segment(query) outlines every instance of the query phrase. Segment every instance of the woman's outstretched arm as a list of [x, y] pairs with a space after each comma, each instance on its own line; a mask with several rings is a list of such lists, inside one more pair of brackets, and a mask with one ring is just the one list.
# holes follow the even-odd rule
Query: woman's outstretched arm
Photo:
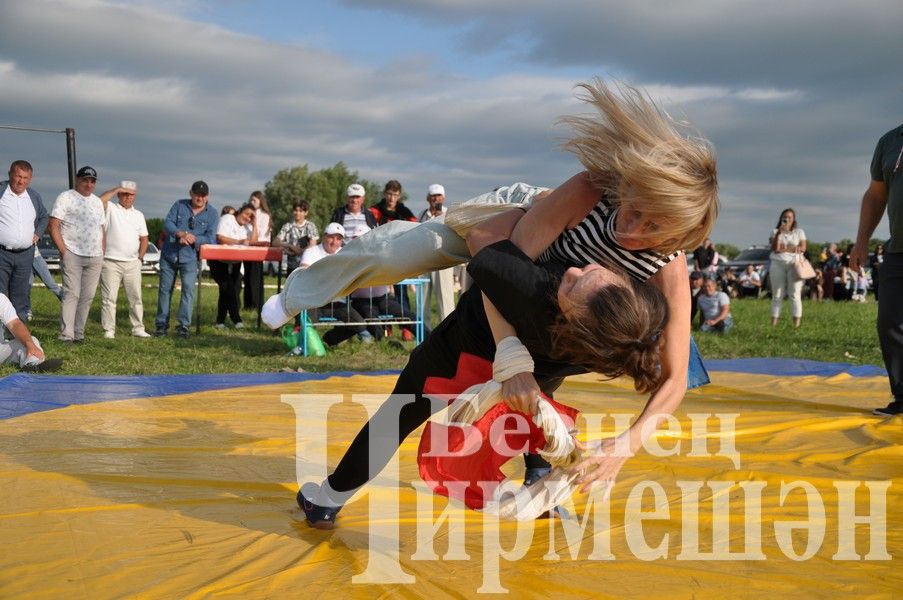
[[680, 256], [673, 260], [648, 281], [665, 293], [669, 311], [669, 319], [663, 333], [663, 347], [661, 363], [663, 383], [649, 398], [642, 412], [628, 429], [617, 437], [605, 441], [600, 452], [574, 466], [574, 470], [581, 470], [585, 473], [577, 482], [582, 484], [581, 491], [586, 491], [594, 481], [613, 481], [626, 460], [640, 450], [645, 442], [660, 425], [667, 415], [672, 415], [682, 402], [687, 388], [690, 340], [690, 302], [689, 275], [685, 259]]

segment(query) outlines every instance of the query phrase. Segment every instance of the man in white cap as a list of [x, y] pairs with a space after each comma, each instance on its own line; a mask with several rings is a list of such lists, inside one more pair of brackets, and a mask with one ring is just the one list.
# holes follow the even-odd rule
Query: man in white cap
[[151, 336], [146, 332], [143, 321], [142, 282], [141, 264], [148, 247], [148, 231], [143, 213], [134, 207], [138, 185], [133, 181], [122, 181], [117, 195], [119, 203], [109, 202], [106, 208], [106, 247], [100, 281], [102, 295], [101, 322], [105, 338], [111, 339], [115, 337], [116, 321], [116, 307], [120, 285], [124, 286], [129, 305], [129, 314], [131, 326], [131, 334], [136, 337], [146, 338]]
[[376, 227], [378, 223], [374, 215], [368, 210], [364, 210], [364, 202], [366, 194], [365, 188], [359, 184], [355, 183], [348, 186], [346, 193], [346, 204], [335, 210], [331, 217], [330, 222], [342, 225], [347, 238], [353, 239]]
[[[316, 310], [318, 318], [329, 317], [340, 323], [361, 323], [360, 327], [341, 325], [326, 332], [323, 336], [323, 341], [329, 346], [333, 346], [357, 334], [360, 340], [365, 343], [372, 343], [374, 339], [371, 333], [365, 328], [363, 317], [350, 306], [346, 298], [338, 298]], [[336, 222], [330, 222], [324, 230], [320, 244], [307, 248], [302, 255], [300, 262], [300, 268], [306, 268], [325, 257], [339, 252], [343, 245], [346, 233], [344, 227]]]
[[[454, 267], [430, 273], [431, 284], [427, 287], [426, 302], [425, 307], [432, 307], [432, 296], [435, 292], [440, 321], [445, 319], [454, 309], [455, 304], [454, 291]], [[444, 205], [445, 197], [445, 191], [443, 186], [439, 184], [433, 184], [428, 187], [427, 200], [429, 206], [420, 215], [420, 222], [435, 220], [442, 220], [447, 210]]]

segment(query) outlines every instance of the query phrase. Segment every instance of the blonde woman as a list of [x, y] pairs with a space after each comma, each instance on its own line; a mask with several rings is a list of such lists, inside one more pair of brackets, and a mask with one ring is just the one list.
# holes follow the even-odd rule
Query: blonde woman
[[782, 211], [777, 224], [771, 235], [770, 242], [771, 247], [769, 276], [772, 294], [771, 319], [773, 328], [778, 324], [785, 294], [789, 296], [794, 327], [800, 328], [802, 313], [801, 295], [803, 280], [798, 277], [794, 266], [807, 247], [805, 232], [798, 226], [794, 210], [789, 208]]

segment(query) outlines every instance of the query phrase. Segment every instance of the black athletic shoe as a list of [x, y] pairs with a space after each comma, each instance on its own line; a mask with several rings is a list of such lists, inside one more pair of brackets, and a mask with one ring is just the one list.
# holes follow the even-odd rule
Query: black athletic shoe
[[323, 530], [330, 530], [334, 528], [337, 515], [341, 507], [330, 508], [317, 505], [307, 499], [304, 494], [305, 489], [301, 489], [297, 494], [296, 499], [299, 506], [305, 514], [307, 522], [311, 527]]
[[164, 328], [157, 328], [152, 335], [155, 337], [165, 337], [167, 334], [167, 330]]
[[23, 366], [20, 370], [27, 373], [43, 373], [54, 372], [60, 369], [63, 363], [63, 359], [55, 358], [53, 359], [49, 359], [37, 364]]
[[528, 486], [532, 485], [550, 473], [552, 469], [549, 467], [537, 467], [533, 468], [526, 468], [525, 477], [523, 484], [524, 486]]
[[177, 330], [177, 334], [179, 338], [185, 339], [189, 338], [190, 334], [189, 329], [180, 328]]
[[901, 414], [903, 411], [903, 401], [896, 401], [889, 403], [885, 408], [879, 408], [872, 410], [873, 414], [880, 416], [893, 416]]

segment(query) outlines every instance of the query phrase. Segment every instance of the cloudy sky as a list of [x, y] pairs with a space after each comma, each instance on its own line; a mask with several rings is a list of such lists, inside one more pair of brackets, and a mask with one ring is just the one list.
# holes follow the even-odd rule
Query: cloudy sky
[[[315, 170], [342, 161], [369, 180], [399, 179], [417, 207], [433, 181], [445, 184], [449, 201], [462, 200], [514, 180], [553, 186], [580, 169], [575, 159], [557, 148], [568, 132], [555, 118], [583, 110], [573, 97], [574, 84], [597, 76], [621, 79], [645, 88], [671, 112], [689, 120], [715, 144], [719, 159], [722, 211], [713, 239], [741, 246], [765, 242], [781, 208], [794, 206], [811, 240], [854, 238], [860, 198], [869, 180], [868, 165], [878, 137], [903, 121], [903, 3], [898, 0], [679, 0], [671, 3], [654, 0], [307, 0], [303, 2], [219, 0], [108, 1], [96, 0], [0, 0], [0, 125], [76, 130], [79, 163], [98, 168], [100, 191], [127, 177], [139, 182], [139, 204], [148, 217], [161, 216], [196, 178], [209, 181], [213, 205], [238, 204], [280, 169], [307, 163]], [[64, 136], [53, 133], [28, 133], [0, 129], [0, 163], [26, 157], [37, 167], [34, 185], [48, 204], [67, 186]]]

